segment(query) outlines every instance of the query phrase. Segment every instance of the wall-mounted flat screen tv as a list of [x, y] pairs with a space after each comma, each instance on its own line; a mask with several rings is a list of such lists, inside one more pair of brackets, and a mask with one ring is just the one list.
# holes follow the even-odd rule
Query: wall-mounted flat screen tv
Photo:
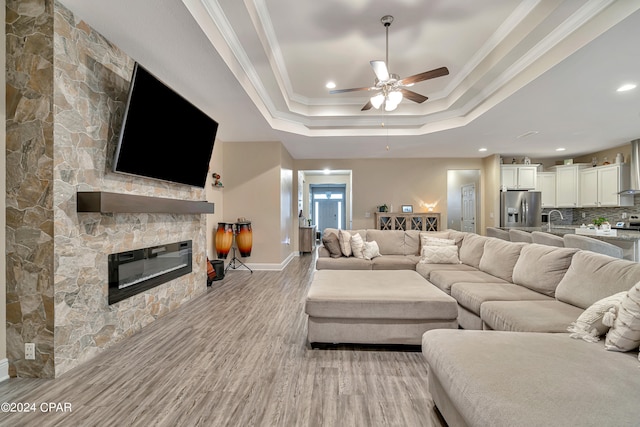
[[121, 173], [152, 178], [204, 188], [218, 127], [218, 123], [136, 63], [134, 69], [122, 126], [113, 164], [113, 171]]

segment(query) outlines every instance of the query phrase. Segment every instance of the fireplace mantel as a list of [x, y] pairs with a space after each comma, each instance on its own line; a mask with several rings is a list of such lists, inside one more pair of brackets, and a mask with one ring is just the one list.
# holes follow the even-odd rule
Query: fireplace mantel
[[77, 191], [77, 212], [112, 213], [165, 213], [188, 214], [214, 214], [214, 204], [203, 201], [182, 200], [106, 192], [96, 191]]

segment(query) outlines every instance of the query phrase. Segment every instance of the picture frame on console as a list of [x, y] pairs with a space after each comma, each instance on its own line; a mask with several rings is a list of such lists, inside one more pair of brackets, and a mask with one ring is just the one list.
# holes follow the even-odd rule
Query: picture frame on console
[[411, 205], [401, 205], [402, 213], [413, 213], [413, 206]]

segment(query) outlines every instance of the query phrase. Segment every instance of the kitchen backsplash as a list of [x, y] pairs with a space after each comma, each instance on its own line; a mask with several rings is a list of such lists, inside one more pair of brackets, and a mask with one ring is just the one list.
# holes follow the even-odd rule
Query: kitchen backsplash
[[[636, 215], [640, 216], [640, 194], [634, 197], [634, 206], [624, 207], [579, 208], [557, 209], [562, 212], [564, 218], [562, 221], [557, 214], [553, 214], [552, 221], [554, 225], [588, 224], [593, 222], [593, 220], [600, 217], [604, 217], [612, 224], [619, 221], [624, 221], [628, 222], [631, 215]], [[543, 213], [549, 212], [551, 209], [543, 209]], [[627, 218], [622, 218], [623, 213], [626, 213]], [[584, 218], [581, 217], [584, 213]]]

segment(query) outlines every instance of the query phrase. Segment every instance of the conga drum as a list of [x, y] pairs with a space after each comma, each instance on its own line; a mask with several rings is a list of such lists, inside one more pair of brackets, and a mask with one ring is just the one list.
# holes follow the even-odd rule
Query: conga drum
[[216, 251], [218, 258], [226, 259], [233, 242], [233, 223], [225, 223], [219, 222], [215, 237], [215, 243]]
[[243, 257], [247, 257], [251, 255], [252, 245], [252, 230], [250, 222], [236, 222], [236, 243], [241, 256]]

